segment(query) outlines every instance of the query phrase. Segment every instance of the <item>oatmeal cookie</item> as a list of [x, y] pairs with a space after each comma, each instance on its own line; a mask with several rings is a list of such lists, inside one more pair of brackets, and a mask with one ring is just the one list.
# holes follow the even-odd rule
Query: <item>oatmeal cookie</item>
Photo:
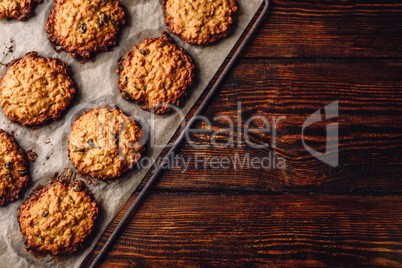
[[0, 0], [0, 19], [11, 19], [13, 18], [22, 21], [28, 20], [33, 14], [35, 7], [43, 1], [41, 0]]
[[39, 253], [57, 255], [64, 255], [73, 253], [85, 246], [85, 243], [93, 231], [96, 220], [98, 216], [99, 206], [82, 181], [75, 181], [71, 183], [59, 180], [50, 183], [41, 189], [37, 190], [27, 199], [23, 203], [19, 208], [18, 220], [26, 249]]
[[18, 146], [11, 135], [0, 129], [0, 206], [5, 205], [19, 198], [19, 196], [22, 190], [25, 189], [28, 184], [29, 180], [27, 173], [27, 167], [28, 163], [25, 154]]
[[69, 144], [68, 148], [69, 152], [69, 156], [74, 166], [83, 174], [103, 180], [114, 178], [133, 168], [140, 157], [143, 150], [143, 137], [145, 138], [142, 127], [131, 117], [126, 116], [121, 110], [116, 107], [107, 107], [105, 108], [97, 108], [85, 113], [73, 122], [68, 139]]
[[190, 44], [198, 44], [200, 45], [212, 43], [227, 36], [230, 31], [232, 25], [235, 18], [237, 7], [235, 0], [193, 0], [189, 1], [175, 0], [164, 0], [163, 5], [165, 20], [166, 25], [170, 32], [177, 35]]
[[42, 125], [52, 120], [57, 119], [70, 103], [76, 91], [75, 85], [70, 75], [70, 69], [65, 63], [58, 59], [52, 58], [46, 58], [38, 56], [36, 52], [31, 52], [21, 59], [16, 60], [11, 63], [11, 67], [7, 70], [0, 80], [0, 104], [5, 115], [13, 122], [29, 126], [38, 125]]
[[54, 0], [55, 4], [47, 21], [45, 27], [46, 32], [49, 34], [49, 39], [55, 48], [59, 46], [64, 50], [70, 53], [73, 57], [83, 61], [86, 61], [94, 57], [96, 53], [103, 51], [109, 51], [111, 47], [116, 45], [118, 35], [122, 26], [126, 24], [124, 9], [119, 1], [115, 0]]
[[139, 104], [141, 108], [160, 114], [168, 112], [170, 109], [169, 105], [173, 105], [178, 106], [185, 95], [188, 88], [192, 85], [194, 78], [194, 65], [192, 60], [188, 54], [180, 47], [173, 43], [172, 39], [164, 32], [160, 38], [150, 38], [145, 40], [138, 46], [134, 46], [132, 51], [128, 52], [125, 57], [119, 61], [119, 66], [116, 71], [120, 77], [118, 84], [120, 90], [123, 98], [127, 100], [132, 100]]

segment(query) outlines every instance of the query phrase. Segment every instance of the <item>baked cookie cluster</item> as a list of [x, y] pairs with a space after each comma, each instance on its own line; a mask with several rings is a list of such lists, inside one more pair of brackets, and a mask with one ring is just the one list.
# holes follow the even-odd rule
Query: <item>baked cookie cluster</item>
[[[36, 189], [19, 207], [18, 220], [26, 249], [43, 254], [62, 255], [71, 254], [83, 248], [94, 232], [100, 208], [98, 203], [82, 181], [68, 181], [59, 179]], [[138, 46], [134, 46], [117, 64], [118, 86], [122, 98], [137, 103], [142, 109], [158, 114], [164, 114], [179, 106], [195, 81], [195, 65], [190, 55], [164, 31], [160, 37], [144, 39]], [[84, 113], [72, 123], [68, 137], [68, 154], [72, 164], [81, 174], [104, 180], [114, 179], [134, 168], [143, 153], [147, 137], [146, 129], [132, 116], [128, 116], [115, 105], [97, 108]], [[30, 52], [22, 58], [12, 61], [0, 80], [0, 105], [5, 115], [11, 122], [26, 126], [42, 126], [60, 118], [76, 96], [77, 88], [68, 65], [59, 59], [39, 56], [37, 52]], [[54, 0], [54, 5], [44, 27], [56, 52], [66, 51], [82, 63], [93, 60], [98, 53], [111, 50], [117, 43], [119, 34], [127, 22], [124, 8], [118, 0]], [[206, 45], [217, 41], [229, 35], [238, 8], [234, 0], [163, 0], [164, 21], [168, 30], [190, 44]], [[28, 161], [24, 151], [19, 148], [11, 135], [0, 129], [0, 207], [19, 198], [30, 181], [27, 169]], [[0, 0], [0, 18], [26, 20], [33, 14], [35, 6], [43, 0]]]

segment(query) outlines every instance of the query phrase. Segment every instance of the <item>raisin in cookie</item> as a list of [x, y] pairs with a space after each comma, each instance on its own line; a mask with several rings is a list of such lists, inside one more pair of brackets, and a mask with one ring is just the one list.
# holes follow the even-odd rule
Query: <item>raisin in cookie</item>
[[75, 58], [86, 61], [92, 58], [97, 53], [103, 51], [109, 51], [111, 47], [116, 45], [118, 35], [122, 26], [126, 24], [124, 9], [119, 1], [115, 0], [54, 0], [55, 4], [47, 21], [45, 27], [46, 32], [49, 34], [49, 39], [54, 47], [59, 46], [64, 50], [68, 52]]
[[173, 43], [172, 39], [164, 32], [160, 38], [150, 38], [145, 40], [138, 46], [134, 46], [132, 51], [128, 52], [125, 57], [119, 61], [119, 66], [116, 71], [120, 77], [118, 85], [123, 98], [127, 100], [132, 100], [139, 104], [141, 108], [151, 111], [157, 114], [165, 113], [171, 110], [170, 105], [178, 106], [185, 95], [188, 88], [192, 85], [194, 78], [194, 65], [192, 60], [188, 54], [180, 47]]
[[59, 118], [61, 114], [71, 102], [76, 91], [75, 84], [71, 78], [70, 69], [65, 63], [58, 59], [52, 58], [46, 58], [38, 56], [36, 52], [31, 52], [21, 59], [16, 60], [11, 63], [11, 67], [5, 73], [0, 80], [0, 104], [5, 115], [13, 122], [29, 126], [45, 124], [51, 120]]
[[165, 20], [166, 25], [170, 32], [177, 35], [190, 44], [198, 44], [200, 45], [212, 43], [227, 36], [233, 24], [237, 10], [237, 6], [234, 0], [191, 0], [187, 1], [177, 0], [164, 0], [163, 5]]
[[19, 198], [21, 192], [27, 185], [29, 181], [29, 178], [27, 174], [27, 167], [28, 163], [25, 154], [18, 146], [11, 135], [0, 129], [0, 206], [5, 205]]
[[73, 165], [77, 168], [80, 173], [104, 180], [114, 178], [133, 168], [140, 157], [143, 150], [143, 128], [131, 117], [126, 116], [121, 110], [116, 107], [108, 107], [104, 108], [97, 108], [85, 113], [73, 122], [68, 139], [69, 144], [68, 148], [69, 152], [69, 156]]
[[23, 203], [19, 208], [18, 220], [26, 249], [39, 253], [57, 255], [64, 255], [73, 253], [82, 248], [94, 229], [95, 223], [98, 216], [99, 206], [91, 194], [85, 187], [83, 181], [77, 181], [70, 183], [63, 181], [55, 181], [36, 191], [27, 199]]

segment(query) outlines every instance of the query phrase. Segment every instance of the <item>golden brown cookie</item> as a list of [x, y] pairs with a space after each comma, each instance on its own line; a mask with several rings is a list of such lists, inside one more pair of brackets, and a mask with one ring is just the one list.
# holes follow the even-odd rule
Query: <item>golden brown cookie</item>
[[12, 136], [0, 129], [0, 206], [5, 205], [19, 198], [19, 196], [23, 189], [28, 185], [29, 179], [27, 172], [27, 166], [28, 164], [25, 153], [21, 150], [15, 142]]
[[0, 0], [0, 19], [11, 19], [13, 18], [22, 21], [24, 21], [30, 18], [33, 14], [33, 12], [36, 6], [42, 2], [42, 0]]
[[180, 47], [173, 43], [172, 39], [164, 32], [160, 38], [150, 38], [145, 40], [138, 46], [134, 46], [132, 51], [128, 52], [125, 57], [119, 61], [119, 66], [116, 71], [120, 77], [118, 85], [123, 98], [127, 100], [132, 100], [139, 104], [141, 108], [160, 114], [168, 112], [171, 108], [168, 106], [173, 105], [178, 106], [180, 102], [185, 95], [188, 88], [192, 85], [194, 78], [194, 65], [192, 60], [188, 54]]
[[47, 21], [45, 27], [46, 32], [49, 34], [49, 39], [54, 47], [59, 46], [64, 50], [68, 52], [75, 58], [85, 61], [93, 57], [97, 53], [103, 51], [109, 51], [111, 47], [116, 45], [118, 33], [120, 32], [120, 28], [126, 24], [125, 14], [122, 6], [120, 2], [116, 0], [54, 0], [55, 4]]
[[5, 115], [13, 122], [19, 123], [23, 125], [42, 125], [52, 120], [57, 119], [70, 103], [76, 91], [74, 83], [70, 75], [70, 68], [59, 59], [39, 57], [36, 52], [31, 52], [21, 59], [16, 60], [11, 63], [11, 67], [5, 73], [0, 80], [0, 104]]
[[199, 45], [212, 43], [227, 36], [233, 23], [237, 9], [235, 0], [190, 0], [186, 1], [178, 0], [164, 0], [163, 5], [165, 20], [166, 25], [170, 32], [177, 35], [190, 44], [199, 44]]
[[36, 191], [27, 199], [23, 203], [19, 208], [18, 220], [26, 249], [39, 253], [57, 255], [64, 255], [73, 253], [82, 248], [93, 231], [96, 220], [98, 216], [99, 206], [91, 194], [85, 187], [83, 181], [75, 181], [71, 183], [64, 181], [55, 181]]
[[139, 124], [131, 117], [126, 116], [121, 110], [116, 107], [108, 107], [104, 108], [97, 108], [85, 113], [73, 122], [68, 139], [69, 144], [68, 148], [69, 152], [69, 156], [74, 166], [83, 174], [103, 180], [114, 178], [133, 168], [140, 157], [143, 150], [143, 130]]

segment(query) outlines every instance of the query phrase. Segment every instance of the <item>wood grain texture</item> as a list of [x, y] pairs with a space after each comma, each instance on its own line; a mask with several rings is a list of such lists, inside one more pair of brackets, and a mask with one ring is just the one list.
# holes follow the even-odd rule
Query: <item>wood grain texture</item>
[[[363, 59], [343, 60], [250, 60], [242, 59], [207, 110], [205, 115], [212, 123], [212, 127], [203, 121], [194, 128], [204, 129], [211, 132], [191, 135], [191, 140], [183, 145], [177, 156], [190, 161], [189, 169], [185, 169], [183, 164], [175, 161], [156, 186], [158, 190], [194, 191], [201, 190], [241, 190], [286, 192], [291, 191], [329, 193], [401, 193], [402, 185], [400, 170], [402, 162], [402, 105], [402, 98], [400, 76], [402, 72], [402, 64], [395, 60], [368, 60]], [[339, 123], [339, 167], [332, 168], [311, 155], [302, 144], [302, 125], [308, 116], [335, 100], [339, 100], [339, 118], [331, 121]], [[231, 127], [227, 120], [213, 120], [218, 116], [226, 116], [236, 125], [244, 126], [249, 119], [256, 115], [264, 117], [271, 123], [276, 118], [287, 117], [278, 124], [276, 134], [272, 130], [268, 133], [249, 134], [251, 143], [268, 145], [266, 149], [256, 149], [246, 143], [244, 134], [239, 135], [235, 126], [233, 131], [220, 131], [216, 145], [212, 144], [214, 132]], [[236, 160], [237, 155], [242, 162], [248, 154], [250, 158], [262, 158], [270, 155], [274, 153], [285, 159], [286, 168], [280, 169], [274, 166], [265, 168], [254, 168], [250, 165], [243, 166], [231, 164], [226, 168], [214, 168], [202, 159], [221, 158], [228, 158]], [[304, 131], [304, 139], [308, 145], [317, 150], [325, 150], [326, 140], [326, 124], [319, 124]], [[264, 124], [255, 120], [253, 128], [264, 128]], [[232, 137], [235, 143], [225, 148], [216, 148], [229, 144]], [[240, 121], [238, 102], [242, 105]]]
[[387, 1], [339, 0], [321, 1], [315, 0], [301, 1], [271, 0], [269, 12], [262, 27], [252, 43], [246, 54], [247, 57], [271, 57], [275, 58], [312, 57], [366, 57], [370, 58], [377, 57], [402, 57], [402, 3], [398, 1]]
[[357, 266], [402, 266], [401, 242], [402, 236], [402, 200], [398, 197], [344, 196], [312, 195], [288, 195], [202, 194], [152, 193], [132, 219], [128, 229], [119, 238], [101, 267], [209, 267], [214, 266], [235, 267], [247, 267], [271, 265], [285, 267], [300, 265], [311, 267], [346, 266], [352, 263]]

